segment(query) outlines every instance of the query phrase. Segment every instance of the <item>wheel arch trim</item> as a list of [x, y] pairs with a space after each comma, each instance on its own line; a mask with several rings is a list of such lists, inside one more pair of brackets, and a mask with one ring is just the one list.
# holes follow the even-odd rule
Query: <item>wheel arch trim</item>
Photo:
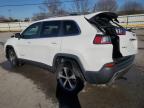
[[83, 66], [81, 61], [78, 56], [71, 54], [63, 53], [59, 53], [55, 55], [53, 60], [52, 67], [55, 67], [57, 58], [62, 57], [63, 58], [75, 60], [78, 64], [81, 70], [81, 73], [85, 80], [85, 70]]
[[15, 50], [14, 47], [11, 45], [6, 45], [5, 48], [5, 54], [6, 58], [8, 58], [7, 49], [8, 48], [13, 48], [15, 52]]

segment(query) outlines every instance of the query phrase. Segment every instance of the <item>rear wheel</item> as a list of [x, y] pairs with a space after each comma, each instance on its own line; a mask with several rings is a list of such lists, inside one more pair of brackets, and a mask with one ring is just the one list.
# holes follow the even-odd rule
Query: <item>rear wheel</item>
[[82, 81], [80, 74], [79, 76], [80, 70], [73, 61], [65, 61], [63, 62], [58, 64], [57, 69], [57, 80], [60, 87], [66, 92], [73, 93], [71, 92], [75, 93], [79, 92], [84, 86], [84, 84], [83, 79]]

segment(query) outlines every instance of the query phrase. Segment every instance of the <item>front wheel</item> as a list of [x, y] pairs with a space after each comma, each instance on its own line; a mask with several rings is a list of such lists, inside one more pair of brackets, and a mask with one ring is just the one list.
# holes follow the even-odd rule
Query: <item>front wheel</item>
[[16, 67], [19, 66], [19, 61], [14, 50], [14, 48], [13, 50], [12, 48], [8, 50], [8, 60], [10, 63], [12, 67]]
[[80, 75], [80, 70], [76, 64], [74, 62], [70, 61], [65, 61], [63, 62], [58, 64], [57, 69], [57, 81], [59, 85], [65, 92], [72, 93], [77, 93], [81, 90], [83, 89], [84, 85], [84, 83]]

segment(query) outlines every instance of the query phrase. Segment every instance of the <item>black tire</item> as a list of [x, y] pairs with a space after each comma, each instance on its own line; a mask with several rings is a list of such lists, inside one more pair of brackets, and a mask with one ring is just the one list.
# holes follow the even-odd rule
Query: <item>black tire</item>
[[82, 78], [80, 73], [81, 73], [80, 69], [77, 64], [73, 61], [68, 60], [64, 60], [64, 61], [57, 64], [57, 70], [56, 68], [57, 74], [57, 82], [61, 89], [65, 92], [70, 93], [74, 93], [76, 94], [82, 90], [84, 86], [84, 82]]
[[20, 64], [20, 63], [15, 52], [13, 48], [9, 48], [11, 49], [8, 49], [8, 60], [10, 63], [11, 67], [15, 68], [21, 65]]

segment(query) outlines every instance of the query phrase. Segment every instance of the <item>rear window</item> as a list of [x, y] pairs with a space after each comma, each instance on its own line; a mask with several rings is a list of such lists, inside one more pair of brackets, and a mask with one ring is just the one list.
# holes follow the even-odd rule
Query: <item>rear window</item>
[[63, 21], [63, 34], [66, 35], [76, 35], [80, 33], [80, 30], [77, 24], [75, 23], [77, 22], [71, 21]]

